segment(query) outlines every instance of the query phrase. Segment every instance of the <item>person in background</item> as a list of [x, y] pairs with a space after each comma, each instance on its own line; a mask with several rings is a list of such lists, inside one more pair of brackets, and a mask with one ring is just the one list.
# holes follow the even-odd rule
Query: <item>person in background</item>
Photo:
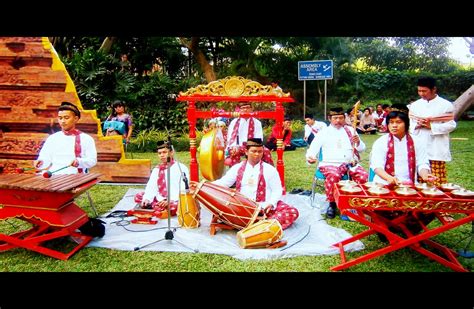
[[[420, 99], [408, 105], [410, 122], [410, 134], [418, 139], [420, 143], [427, 151], [431, 171], [438, 179], [433, 183], [438, 186], [447, 182], [447, 176], [446, 163], [452, 160], [450, 149], [449, 137], [449, 133], [455, 130], [456, 126], [453, 104], [449, 101], [441, 97], [437, 93], [436, 80], [431, 77], [422, 77], [418, 79], [417, 86]], [[448, 221], [454, 220], [447, 213], [444, 218]]]
[[368, 174], [358, 162], [361, 159], [359, 153], [365, 150], [366, 146], [352, 127], [345, 124], [345, 114], [341, 106], [330, 109], [329, 115], [330, 125], [317, 134], [306, 153], [306, 159], [308, 163], [313, 164], [317, 162], [319, 152], [322, 151], [323, 155], [323, 159], [319, 163], [318, 168], [325, 177], [325, 191], [327, 200], [330, 204], [326, 214], [327, 218], [332, 219], [335, 217], [337, 207], [333, 192], [334, 185], [341, 180], [344, 174], [348, 173], [352, 180], [360, 184], [367, 182]]
[[326, 123], [319, 121], [315, 120], [313, 115], [311, 114], [306, 114], [304, 119], [306, 123], [304, 127], [304, 140], [309, 146], [313, 140], [315, 135], [321, 130], [327, 127]]
[[118, 135], [123, 135], [123, 142], [125, 145], [129, 143], [132, 135], [134, 125], [133, 124], [132, 116], [126, 112], [126, 105], [123, 101], [117, 100], [113, 102], [111, 109], [111, 114], [109, 115], [104, 123], [104, 129], [106, 133], [105, 136]]
[[374, 120], [369, 108], [365, 108], [363, 113], [361, 117], [360, 116], [360, 121], [358, 126], [356, 129], [359, 134], [376, 134], [377, 129], [375, 120]]
[[[282, 139], [283, 143], [284, 151], [288, 151], [295, 150], [296, 146], [292, 145], [291, 140], [292, 134], [291, 123], [291, 119], [288, 117], [286, 117], [283, 123], [283, 137]], [[276, 150], [277, 148], [277, 128], [276, 124], [272, 127], [272, 132], [270, 136], [267, 140], [266, 147], [271, 150]]]
[[[263, 141], [263, 129], [260, 120], [253, 117], [247, 118], [238, 117], [232, 120], [229, 125], [226, 142], [226, 156], [225, 165], [232, 166], [240, 162], [241, 156], [245, 155], [247, 140], [251, 138], [259, 138]], [[244, 102], [239, 104], [239, 113], [253, 113], [253, 108], [251, 104], [252, 103]], [[264, 146], [264, 155], [262, 160], [272, 165], [274, 165], [270, 150]]]
[[374, 121], [375, 119], [376, 123], [377, 130], [379, 130], [380, 126], [383, 124], [384, 118], [384, 111], [381, 103], [376, 105], [376, 109], [373, 113]]
[[128, 55], [126, 54], [122, 54], [121, 57], [120, 63], [121, 71], [131, 71], [131, 64], [128, 58]]
[[58, 121], [62, 131], [52, 134], [47, 138], [40, 151], [37, 159], [33, 163], [34, 168], [43, 168], [52, 171], [59, 170], [54, 174], [73, 174], [85, 172], [96, 165], [97, 161], [97, 153], [94, 139], [89, 135], [76, 129], [76, 125], [81, 116], [79, 109], [73, 104], [69, 102], [62, 102], [58, 109]]

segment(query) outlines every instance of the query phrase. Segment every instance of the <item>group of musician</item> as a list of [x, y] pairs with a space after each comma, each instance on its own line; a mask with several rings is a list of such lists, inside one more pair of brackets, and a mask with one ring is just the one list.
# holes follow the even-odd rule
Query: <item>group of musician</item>
[[[386, 115], [385, 122], [388, 132], [374, 142], [370, 158], [370, 167], [376, 175], [373, 181], [385, 185], [395, 185], [403, 183], [432, 182], [438, 185], [446, 182], [446, 162], [451, 160], [449, 145], [449, 134], [457, 127], [453, 117], [453, 107], [452, 103], [438, 96], [434, 78], [419, 78], [417, 86], [420, 99], [408, 105], [399, 106]], [[274, 166], [270, 151], [263, 143], [263, 131], [261, 122], [253, 117], [237, 117], [230, 122], [225, 140], [226, 153], [229, 169], [222, 178], [212, 181], [218, 185], [235, 189], [258, 204], [261, 217], [277, 219], [283, 229], [290, 227], [299, 215], [296, 207], [286, 204], [281, 200], [283, 191], [279, 174]], [[356, 182], [362, 184], [368, 181], [368, 172], [359, 164], [360, 152], [366, 151], [366, 146], [354, 126], [347, 125], [343, 109], [339, 107], [330, 108], [328, 117], [329, 125], [315, 121], [312, 115], [306, 116], [305, 139], [309, 145], [306, 154], [307, 163], [319, 163], [317, 167], [325, 177], [325, 193], [329, 206], [325, 216], [330, 219], [335, 217], [337, 208], [333, 193], [334, 186], [346, 174]], [[45, 142], [34, 165], [38, 169], [56, 170], [58, 174], [68, 174], [85, 172], [97, 163], [97, 152], [92, 137], [76, 129], [76, 125], [80, 118], [79, 108], [68, 102], [63, 102], [58, 110], [58, 119], [61, 131], [49, 136]], [[183, 184], [191, 193], [195, 188], [197, 183], [185, 184], [182, 179], [190, 179], [188, 168], [175, 160], [173, 147], [168, 142], [160, 141], [156, 147], [160, 162], [152, 171], [144, 192], [137, 195], [135, 199], [142, 207], [163, 211], [169, 207], [172, 215], [176, 214], [180, 194], [183, 190]], [[251, 103], [240, 103], [240, 113], [251, 113], [253, 109]], [[242, 156], [247, 160], [241, 161]]]

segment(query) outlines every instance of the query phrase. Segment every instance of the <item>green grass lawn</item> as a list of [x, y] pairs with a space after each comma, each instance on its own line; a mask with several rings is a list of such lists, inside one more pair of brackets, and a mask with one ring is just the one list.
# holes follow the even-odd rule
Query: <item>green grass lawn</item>
[[[225, 255], [200, 253], [183, 253], [131, 251], [122, 251], [99, 248], [83, 248], [66, 261], [57, 260], [25, 249], [14, 249], [0, 253], [0, 271], [7, 272], [329, 272], [331, 267], [340, 263], [340, 255], [303, 256], [274, 260], [257, 260], [241, 261]], [[402, 249], [349, 268], [344, 272], [452, 272], [449, 268], [431, 260], [411, 249]], [[474, 136], [474, 121], [460, 121], [457, 130], [451, 134], [452, 139], [451, 146], [453, 161], [448, 164], [448, 180], [469, 189], [474, 189], [472, 173], [473, 169]], [[288, 192], [295, 188], [310, 190], [315, 166], [307, 166], [304, 159], [305, 149], [300, 148], [295, 151], [284, 153], [286, 187]], [[117, 204], [129, 188], [144, 188], [143, 185], [131, 186], [97, 185], [89, 190], [99, 213], [105, 213]], [[455, 250], [464, 248], [472, 226], [468, 224], [434, 237], [435, 240]], [[360, 251], [347, 254], [348, 259], [364, 255], [384, 246], [374, 234], [362, 240], [366, 248]], [[364, 225], [354, 222], [343, 221], [337, 218], [329, 221], [329, 224], [346, 230], [353, 235], [367, 229]], [[133, 158], [150, 158], [153, 166], [157, 163], [157, 156], [153, 153], [133, 153]], [[85, 198], [78, 198], [78, 204], [92, 216], [92, 212]], [[472, 270], [474, 260], [460, 257], [459, 260], [464, 267]], [[182, 163], [189, 164], [189, 152], [181, 152], [176, 155]], [[363, 135], [363, 139], [369, 150], [377, 136]], [[362, 153], [362, 165], [367, 169], [369, 153]], [[0, 227], [4, 231], [12, 228], [11, 222], [1, 222]], [[157, 239], [163, 238], [163, 231], [157, 231]], [[474, 250], [473, 245], [468, 250]]]

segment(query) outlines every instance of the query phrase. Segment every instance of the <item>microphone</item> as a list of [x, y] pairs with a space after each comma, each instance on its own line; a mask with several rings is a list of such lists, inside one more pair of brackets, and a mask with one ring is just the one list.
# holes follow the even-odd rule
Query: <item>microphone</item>
[[184, 185], [185, 183], [185, 188], [186, 192], [189, 192], [189, 182], [188, 180], [185, 172], [182, 172], [183, 179]]

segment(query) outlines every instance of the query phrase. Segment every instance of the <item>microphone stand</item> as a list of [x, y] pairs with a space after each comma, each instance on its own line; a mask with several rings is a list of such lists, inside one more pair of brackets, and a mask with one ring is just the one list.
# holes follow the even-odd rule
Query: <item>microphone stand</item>
[[[174, 233], [171, 227], [171, 213], [170, 206], [171, 200], [170, 196], [171, 188], [171, 171], [170, 173], [171, 165], [171, 153], [174, 149], [171, 143], [171, 139], [168, 134], [168, 144], [169, 148], [167, 160], [167, 204], [168, 202], [167, 209], [168, 216], [167, 221], [167, 230], [165, 234], [164, 238], [158, 240], [142, 246], [133, 248], [135, 252], [147, 246], [160, 242], [164, 240], [173, 240], [181, 245], [186, 248], [196, 253], [199, 251], [194, 249], [193, 249], [185, 245], [179, 241], [174, 238]], [[179, 168], [179, 163], [177, 160], [176, 162]]]

